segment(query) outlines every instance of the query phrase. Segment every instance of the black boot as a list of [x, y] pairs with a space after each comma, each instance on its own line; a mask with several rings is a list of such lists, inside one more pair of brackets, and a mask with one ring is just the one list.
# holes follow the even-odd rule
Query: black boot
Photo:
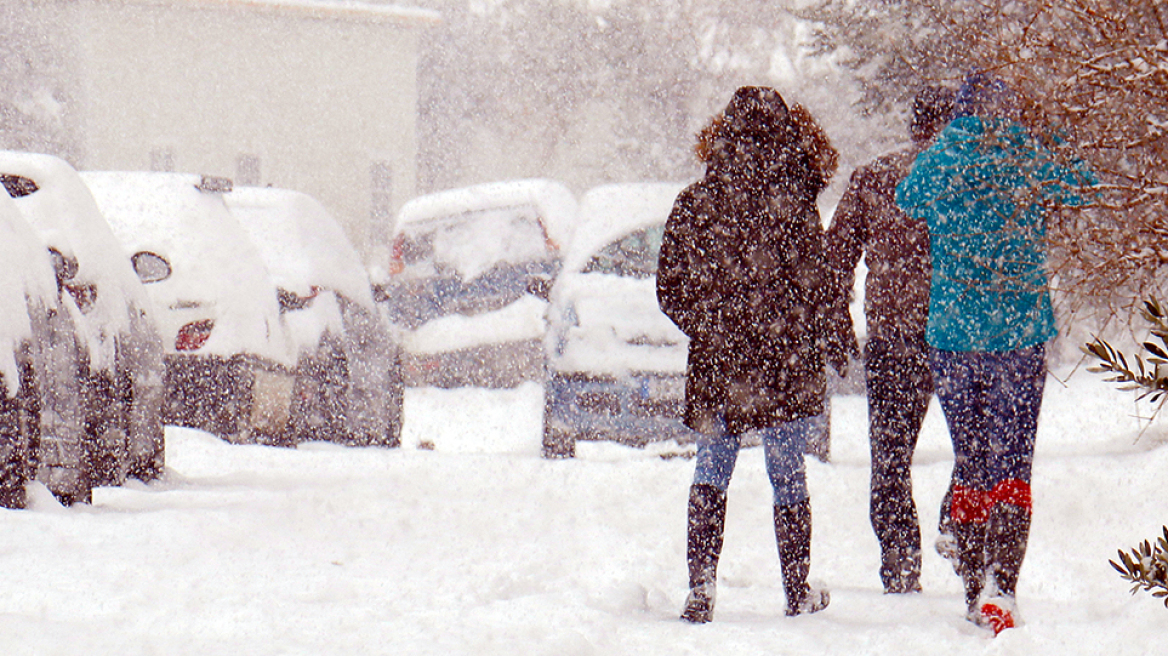
[[689, 592], [681, 619], [694, 623], [706, 623], [712, 619], [715, 599], [717, 566], [723, 542], [726, 506], [726, 493], [711, 485], [698, 484], [691, 486], [688, 507], [687, 557], [689, 576]]
[[966, 604], [971, 613], [977, 612], [976, 605], [985, 583], [985, 556], [987, 523], [983, 522], [953, 522], [951, 526], [958, 548], [958, 559], [956, 567], [964, 583]]
[[786, 616], [792, 616], [819, 611], [826, 607], [830, 600], [829, 592], [822, 590], [812, 590], [807, 583], [810, 564], [811, 530], [811, 512], [809, 499], [790, 506], [774, 506], [774, 517], [776, 538], [782, 571], [783, 581], [787, 602]]
[[1026, 552], [1031, 521], [1030, 509], [1007, 503], [999, 503], [992, 510], [988, 525], [986, 543], [987, 560], [986, 567], [996, 589], [991, 592], [1014, 598], [1019, 571]]

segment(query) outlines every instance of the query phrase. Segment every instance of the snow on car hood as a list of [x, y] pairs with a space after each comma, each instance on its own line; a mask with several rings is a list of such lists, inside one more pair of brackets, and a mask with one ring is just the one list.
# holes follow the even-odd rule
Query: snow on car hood
[[306, 194], [287, 189], [244, 187], [235, 189], [223, 197], [228, 209], [250, 236], [277, 286], [307, 296], [312, 285], [338, 292], [371, 311], [375, 310], [368, 277], [363, 267], [361, 258], [340, 226], [319, 201]]
[[43, 243], [21, 215], [14, 202], [5, 195], [0, 195], [0, 262], [4, 263], [0, 268], [0, 373], [3, 373], [8, 395], [14, 395], [19, 387], [19, 373], [14, 353], [22, 341], [32, 337], [32, 329], [29, 319], [29, 310], [35, 303], [55, 308], [57, 292], [53, 267]]
[[150, 172], [82, 172], [82, 176], [114, 232], [129, 254], [148, 250], [168, 260], [173, 274], [165, 280], [144, 285], [152, 301], [168, 352], [174, 352], [174, 337], [181, 326], [190, 321], [209, 318], [217, 322], [209, 340], [195, 354], [229, 356], [244, 353], [260, 356], [293, 367], [297, 359], [278, 309], [276, 288], [260, 256], [242, 228], [227, 210], [220, 194], [198, 191], [198, 175]]
[[565, 271], [580, 271], [592, 256], [602, 247], [622, 235], [656, 224], [664, 224], [670, 213], [674, 200], [684, 188], [683, 184], [658, 182], [654, 183], [626, 183], [602, 185], [591, 189], [583, 195], [580, 206], [580, 219], [571, 244], [564, 258]]
[[560, 316], [552, 318], [556, 327], [548, 333], [555, 342], [548, 351], [553, 354], [553, 366], [557, 371], [622, 376], [632, 372], [685, 373], [689, 339], [658, 309], [655, 279], [637, 279], [591, 272], [560, 280]]
[[547, 303], [530, 295], [525, 295], [518, 300], [498, 310], [471, 316], [452, 314], [430, 321], [413, 331], [407, 332], [402, 336], [402, 346], [409, 352], [417, 354], [429, 354], [487, 345], [543, 338], [545, 331], [545, 318]]

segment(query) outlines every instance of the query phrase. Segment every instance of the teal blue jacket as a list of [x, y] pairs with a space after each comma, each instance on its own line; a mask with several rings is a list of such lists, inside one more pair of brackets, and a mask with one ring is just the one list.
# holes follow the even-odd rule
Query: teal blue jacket
[[1082, 205], [1082, 189], [1095, 181], [1080, 165], [1067, 166], [1022, 127], [1004, 119], [967, 116], [956, 119], [939, 134], [935, 143], [917, 157], [908, 176], [897, 185], [896, 202], [909, 216], [928, 221], [932, 269], [926, 341], [935, 348], [952, 351], [1010, 351], [1043, 342], [1057, 335], [1045, 268], [1045, 218], [1051, 208], [1061, 205]]

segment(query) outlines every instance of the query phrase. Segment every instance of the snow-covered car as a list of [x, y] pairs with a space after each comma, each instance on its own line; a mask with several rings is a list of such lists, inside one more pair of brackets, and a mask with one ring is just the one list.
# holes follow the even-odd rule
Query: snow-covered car
[[564, 268], [552, 290], [546, 341], [549, 373], [545, 398], [543, 453], [546, 457], [572, 457], [577, 440], [610, 440], [637, 446], [660, 440], [693, 441], [688, 429], [679, 421], [683, 410], [688, 338], [659, 310], [656, 298], [656, 270], [664, 226], [681, 185], [668, 183], [611, 184], [591, 189], [580, 200], [580, 221], [564, 261]]
[[[63, 302], [74, 305], [75, 324], [81, 338], [79, 353], [85, 439], [83, 445], [89, 478], [73, 496], [87, 496], [89, 486], [122, 484], [127, 476], [147, 481], [157, 478], [164, 468], [164, 442], [161, 409], [163, 374], [162, 346], [146, 293], [79, 174], [66, 161], [50, 155], [0, 150], [0, 180], [25, 219], [64, 266], [57, 267]], [[60, 450], [42, 438], [40, 462], [47, 465], [61, 459]]]
[[82, 176], [148, 293], [163, 340], [165, 364], [163, 422], [202, 429], [234, 442], [289, 443], [296, 360], [277, 302], [277, 291], [258, 251], [228, 209], [222, 196], [232, 188], [229, 180], [181, 173], [147, 172], [82, 172]]
[[58, 290], [59, 272], [66, 273], [69, 265], [61, 255], [51, 256], [43, 242], [7, 195], [0, 194], [0, 273], [0, 507], [24, 508], [27, 484], [36, 476], [65, 503], [88, 500], [90, 488], [85, 454], [80, 377], [81, 370], [79, 337], [73, 322], [77, 313]]
[[295, 440], [322, 439], [357, 445], [399, 446], [402, 420], [403, 385], [398, 349], [387, 320], [373, 299], [369, 278], [358, 254], [338, 224], [318, 200], [300, 192], [273, 188], [238, 187], [223, 196], [228, 208], [251, 239], [277, 287], [280, 310], [298, 357], [296, 394], [291, 420]]
[[561, 245], [567, 244], [576, 216], [576, 199], [566, 187], [554, 181], [538, 179], [490, 183], [446, 191], [413, 199], [401, 208], [395, 227], [387, 280], [378, 285], [378, 299], [385, 302], [390, 319], [403, 329], [403, 370], [408, 385], [513, 387], [527, 380], [543, 380], [545, 364], [543, 345], [547, 293], [561, 266]]

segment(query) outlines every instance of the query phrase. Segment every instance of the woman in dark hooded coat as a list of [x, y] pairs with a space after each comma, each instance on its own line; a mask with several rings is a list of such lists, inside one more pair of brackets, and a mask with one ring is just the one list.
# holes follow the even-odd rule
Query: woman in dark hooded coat
[[811, 520], [803, 457], [809, 427], [824, 413], [825, 357], [842, 373], [849, 352], [856, 352], [845, 299], [823, 253], [823, 234], [815, 200], [834, 172], [836, 152], [803, 108], [789, 109], [776, 91], [763, 87], [742, 87], [699, 137], [698, 156], [708, 165], [704, 178], [681, 192], [668, 221], [658, 267], [657, 290], [659, 306], [690, 339], [686, 389], [685, 424], [698, 433], [697, 467], [689, 498], [687, 554], [691, 589], [681, 618], [698, 624], [712, 619], [717, 564], [722, 544], [727, 489], [743, 434], [760, 432], [774, 493], [774, 520], [789, 615], [819, 611], [830, 601], [827, 592], [808, 588]]

